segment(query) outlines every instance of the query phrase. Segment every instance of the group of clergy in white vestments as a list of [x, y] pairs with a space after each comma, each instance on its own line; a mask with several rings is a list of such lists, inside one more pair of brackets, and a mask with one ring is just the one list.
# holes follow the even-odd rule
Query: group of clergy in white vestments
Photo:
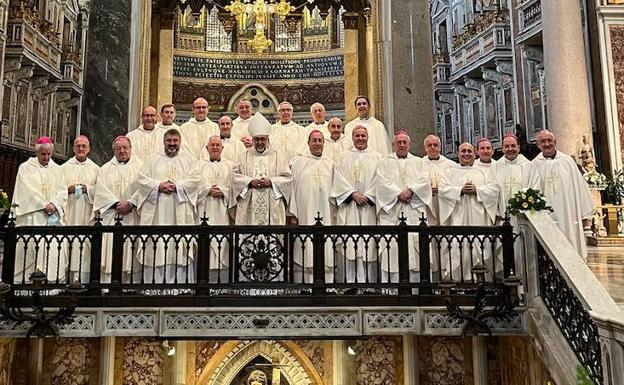
[[[272, 126], [260, 112], [253, 115], [250, 101], [239, 101], [236, 120], [224, 115], [215, 123], [208, 119], [208, 103], [202, 97], [193, 102], [193, 118], [179, 127], [175, 123], [175, 107], [169, 104], [162, 106], [158, 124], [156, 108], [146, 107], [142, 112], [142, 126], [113, 140], [113, 158], [101, 168], [88, 158], [89, 138], [80, 135], [74, 142], [75, 156], [59, 167], [51, 158], [54, 143], [45, 136], [36, 143], [36, 156], [19, 166], [13, 201], [17, 225], [90, 225], [98, 213], [104, 225], [112, 225], [119, 217], [125, 225], [193, 225], [206, 220], [213, 225], [253, 225], [314, 224], [319, 214], [325, 225], [397, 225], [403, 216], [409, 224], [418, 224], [423, 214], [430, 225], [492, 225], [499, 224], [509, 198], [523, 188], [541, 189], [555, 212], [551, 216], [582, 257], [587, 256], [582, 222], [591, 217], [594, 209], [589, 191], [572, 157], [557, 151], [555, 135], [543, 129], [535, 138], [542, 153], [531, 162], [519, 153], [518, 139], [510, 133], [501, 141], [504, 157], [495, 162], [491, 141], [482, 138], [475, 147], [467, 142], [458, 147], [459, 164], [442, 156], [440, 138], [431, 134], [424, 139], [424, 158], [410, 154], [411, 137], [402, 130], [391, 138], [383, 124], [370, 115], [369, 98], [360, 95], [355, 102], [359, 117], [344, 125], [340, 118], [325, 119], [325, 108], [317, 102], [310, 109], [313, 122], [305, 128], [292, 122], [293, 106], [285, 101], [278, 106], [278, 120]], [[124, 243], [123, 271], [125, 281], [132, 277], [134, 282], [194, 282], [197, 245], [184, 235], [175, 240], [144, 238], [142, 247], [132, 247], [132, 242]], [[333, 246], [327, 242], [325, 274], [327, 282], [375, 282], [380, 271], [383, 281], [398, 281], [398, 254], [396, 242], [375, 244], [373, 238], [342, 238]], [[16, 279], [22, 281], [37, 267], [51, 278], [89, 280], [89, 244], [73, 238], [70, 244], [58, 245], [56, 239], [32, 239], [17, 248]], [[492, 274], [500, 274], [503, 266], [499, 249], [478, 246], [476, 241], [471, 251], [466, 244], [449, 246], [450, 253], [432, 252], [432, 272], [448, 272], [454, 280], [470, 279], [470, 263], [460, 261], [458, 255], [479, 255]], [[225, 239], [212, 238], [209, 265], [212, 282], [228, 280], [229, 247]], [[295, 271], [306, 282], [312, 282], [312, 244], [295, 244]], [[104, 234], [101, 264], [102, 282], [111, 281], [112, 234]], [[409, 234], [409, 266], [412, 279], [418, 279], [418, 234]], [[44, 240], [53, 245], [44, 252], [33, 244]]]

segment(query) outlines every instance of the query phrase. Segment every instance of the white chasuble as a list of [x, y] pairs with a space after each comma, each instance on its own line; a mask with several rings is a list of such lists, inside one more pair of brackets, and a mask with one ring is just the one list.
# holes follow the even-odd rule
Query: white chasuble
[[[226, 160], [232, 162], [235, 166], [240, 160], [240, 159], [246, 151], [247, 149], [244, 145], [239, 138], [233, 135], [227, 138], [221, 137], [223, 148], [221, 155], [221, 160]], [[202, 150], [200, 160], [210, 162], [210, 156], [205, 146]]]
[[251, 117], [247, 119], [242, 119], [241, 117], [237, 117], [237, 118], [233, 120], [233, 122], [231, 134], [239, 138], [242, 138], [250, 136], [248, 129], [248, 127], [252, 117]]
[[[330, 197], [333, 176], [334, 162], [330, 159], [323, 157], [317, 157], [309, 153], [296, 158], [293, 162], [291, 167], [293, 176], [292, 191], [290, 198], [289, 211], [297, 218], [300, 225], [312, 225], [316, 223], [317, 216], [321, 216], [324, 225], [333, 225], [336, 210], [335, 203]], [[305, 272], [305, 282], [311, 283], [313, 276], [313, 247], [311, 239], [305, 242], [305, 249], [301, 241], [297, 239], [294, 246], [295, 254], [295, 263]], [[333, 266], [335, 265], [330, 242], [325, 243], [325, 262], [326, 280], [331, 281], [333, 274]]]
[[520, 153], [514, 160], [510, 160], [504, 157], [495, 163], [491, 169], [496, 180], [500, 187], [505, 209], [509, 200], [520, 190], [530, 188], [535, 189], [541, 189], [541, 179], [537, 169], [534, 164], [529, 161]]
[[[57, 210], [53, 215], [56, 214], [62, 225], [64, 216], [67, 197], [67, 189], [61, 169], [51, 158], [47, 166], [42, 166], [34, 156], [20, 165], [18, 170], [13, 199], [16, 226], [46, 226], [50, 217], [44, 210], [48, 203], [53, 203]], [[15, 277], [16, 282], [28, 281], [31, 273], [37, 268], [46, 273], [49, 280], [64, 280], [66, 271], [66, 251], [64, 245], [59, 245], [56, 240], [45, 237], [38, 237], [29, 241], [27, 245], [22, 242], [18, 243], [16, 248]]]
[[[429, 172], [430, 184], [432, 188], [438, 188], [441, 180], [444, 178], [448, 170], [457, 166], [457, 164], [440, 154], [439, 158], [434, 160], [430, 159], [426, 156], [422, 158], [423, 168]], [[439, 220], [439, 199], [437, 194], [432, 197], [432, 205], [427, 211], [427, 217], [428, 225], [433, 226], [442, 224]]]
[[[199, 170], [196, 159], [184, 153], [179, 153], [175, 156], [159, 155], [153, 156], [144, 163], [139, 172], [139, 185], [136, 198], [141, 225], [176, 225], [195, 224], [194, 212], [197, 202], [200, 178]], [[165, 250], [162, 240], [158, 245], [155, 253], [149, 240], [144, 254], [139, 249], [139, 263], [148, 266], [157, 266], [172, 265], [176, 264], [175, 243], [170, 239], [170, 245]], [[178, 266], [185, 264], [193, 259], [192, 247], [186, 247], [186, 243], [180, 240], [177, 261]], [[159, 183], [167, 181], [174, 183], [177, 190], [173, 193], [159, 192]]]
[[473, 167], [488, 169], [491, 169], [497, 162], [496, 160], [492, 159], [491, 159], [490, 163], [485, 163], [483, 162], [479, 159], [475, 159], [474, 164], [473, 162]]
[[[287, 161], [283, 155], [269, 147], [263, 153], [259, 153], [252, 147], [247, 150], [233, 174], [230, 192], [231, 196], [229, 204], [230, 209], [236, 207], [235, 224], [254, 225], [284, 225], [286, 218], [286, 209], [285, 204], [289, 199], [291, 189], [292, 175]], [[272, 186], [268, 188], [250, 188], [249, 184], [252, 179], [258, 179], [264, 177], [269, 178], [272, 182]]]
[[346, 124], [344, 131], [345, 135], [349, 138], [352, 138], [352, 133], [354, 128], [361, 125], [367, 128], [368, 136], [368, 148], [384, 156], [392, 152], [392, 146], [385, 125], [380, 121], [372, 117], [366, 118], [368, 119], [357, 118]]
[[157, 124], [153, 130], [145, 130], [142, 125], [136, 129], [129, 132], [125, 135], [129, 138], [132, 147], [131, 152], [133, 157], [143, 161], [158, 153], [160, 154], [164, 154], [164, 130], [159, 128]]
[[287, 124], [283, 124], [279, 121], [272, 126], [270, 138], [271, 147], [287, 159], [288, 162], [292, 161], [295, 156], [303, 154], [307, 151], [307, 134], [305, 128], [291, 121]]
[[[66, 186], [72, 186], [82, 184], [86, 184], [86, 191], [79, 189], [74, 193], [68, 195], [65, 213], [65, 225], [90, 225], [93, 217], [93, 203], [96, 183], [100, 168], [94, 162], [87, 158], [84, 162], [79, 162], [74, 156], [61, 166]], [[81, 282], [88, 282], [90, 269], [90, 244], [75, 239], [71, 244], [70, 252], [69, 256], [70, 260], [70, 271], [74, 274], [80, 274], [81, 278]]]
[[541, 178], [541, 189], [547, 199], [547, 203], [555, 210], [550, 216], [574, 247], [578, 250], [579, 254], [585, 260], [587, 256], [586, 240], [583, 230], [583, 219], [591, 218], [595, 209], [589, 189], [576, 164], [570, 156], [557, 150], [554, 159], [545, 158], [541, 153], [531, 162], [536, 166]]
[[66, 186], [74, 186], [80, 184], [85, 184], [87, 188], [79, 193], [69, 194], [66, 207], [65, 219], [66, 225], [88, 225], [93, 217], [93, 202], [97, 178], [100, 170], [99, 166], [88, 158], [83, 162], [79, 162], [74, 156], [61, 166]]
[[[393, 153], [383, 158], [377, 167], [375, 193], [377, 201], [377, 208], [380, 225], [398, 225], [400, 216], [405, 216], [408, 225], [418, 225], [422, 214], [426, 215], [427, 209], [431, 207], [432, 201], [432, 194], [428, 172], [422, 168], [422, 159], [409, 153], [406, 158], [399, 158]], [[379, 251], [381, 270], [387, 273], [398, 273], [398, 252], [397, 245], [394, 241], [390, 246], [390, 251], [383, 244]], [[418, 234], [414, 233], [409, 235], [409, 269], [414, 272], [419, 270], [419, 263]], [[409, 204], [399, 200], [399, 195], [406, 190], [410, 190], [413, 194]]]
[[336, 140], [332, 140], [330, 136], [326, 136], [324, 146], [323, 152], [323, 156], [331, 159], [335, 162], [342, 153], [350, 149], [353, 145], [352, 139], [344, 134], [340, 134], [342, 135]]
[[[132, 202], [136, 207], [136, 202], [132, 199], [138, 188], [139, 171], [143, 163], [140, 159], [133, 156], [126, 163], [119, 163], [115, 157], [101, 167], [97, 180], [93, 208], [94, 212], [99, 212], [103, 225], [108, 226], [114, 225], [118, 214], [116, 210], [117, 206], [120, 202]], [[106, 281], [110, 281], [110, 277], [112, 265], [113, 235], [109, 233], [104, 233], [102, 243], [102, 257], [101, 266], [103, 277]], [[131, 243], [127, 242], [124, 246], [123, 267], [123, 273], [131, 273], [132, 257]], [[135, 225], [139, 223], [137, 212], [135, 208], [131, 212], [121, 217], [122, 225]]]
[[[499, 212], [500, 202], [500, 188], [490, 171], [470, 166], [458, 166], [449, 169], [446, 176], [439, 185], [440, 222], [444, 225], [459, 226], [491, 226], [495, 224]], [[470, 270], [476, 259], [471, 260], [470, 256], [482, 258], [481, 262], [488, 268], [490, 274], [492, 274], [492, 253], [495, 246], [481, 237], [479, 241], [474, 239], [471, 250], [468, 241], [462, 241], [462, 251], [460, 252], [458, 243], [453, 241], [450, 258], [452, 261], [450, 265], [445, 242], [439, 244], [443, 251], [441, 259], [441, 268], [446, 271], [450, 270], [451, 278], [457, 280], [471, 278]], [[476, 194], [464, 194], [460, 191], [468, 181], [476, 186]], [[502, 260], [496, 261], [496, 272], [502, 271]], [[480, 246], [483, 241], [483, 248]]]
[[207, 145], [208, 139], [212, 136], [221, 134], [217, 123], [207, 119], [199, 123], [195, 118], [192, 118], [180, 127], [181, 137], [181, 151], [185, 152], [197, 160], [201, 158], [202, 149]]
[[[330, 137], [330, 133], [328, 127], [328, 121], [324, 121], [324, 122], [319, 124], [314, 122], [310, 123], [309, 125], [305, 127], [304, 131], [306, 135], [307, 136], [314, 130], [320, 131], [323, 135], [325, 139], [329, 138]], [[307, 141], [307, 137], [306, 138], [306, 143]]]
[[[335, 199], [338, 206], [336, 224], [357, 226], [364, 225], [375, 225], [377, 222], [375, 206], [376, 201], [374, 180], [376, 169], [381, 157], [378, 153], [369, 149], [360, 150], [353, 147], [340, 155], [335, 165], [331, 196]], [[360, 260], [370, 262], [377, 261], [374, 241], [370, 239], [367, 253], [363, 240], [359, 242], [356, 250], [353, 243], [349, 242], [346, 258], [350, 260]], [[368, 199], [368, 204], [359, 207], [351, 196], [355, 191], [365, 195]]]

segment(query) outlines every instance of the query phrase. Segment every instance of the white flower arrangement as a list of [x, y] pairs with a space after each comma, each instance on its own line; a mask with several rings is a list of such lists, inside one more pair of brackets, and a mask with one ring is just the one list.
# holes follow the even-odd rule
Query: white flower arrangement
[[583, 177], [587, 184], [590, 189], [597, 189], [602, 190], [606, 188], [608, 184], [607, 176], [596, 171], [592, 171], [584, 174]]

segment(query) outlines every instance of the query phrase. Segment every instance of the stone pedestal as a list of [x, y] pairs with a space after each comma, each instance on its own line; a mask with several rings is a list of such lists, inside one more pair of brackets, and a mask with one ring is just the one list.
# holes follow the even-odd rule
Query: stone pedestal
[[575, 155], [583, 134], [591, 135], [592, 126], [587, 75], [587, 69], [584, 45], [584, 38], [581, 21], [581, 3], [576, 1], [562, 0], [542, 1], [542, 20], [549, 20], [542, 24], [543, 32], [543, 44], [547, 106], [548, 128], [557, 136], [557, 148], [566, 154]]
[[386, 115], [393, 114], [393, 127], [388, 127], [390, 131], [406, 130], [410, 135], [413, 143], [412, 150], [419, 155], [424, 154], [422, 144], [425, 137], [429, 134], [435, 132], [435, 114], [432, 71], [431, 24], [428, 1], [401, 0], [394, 0], [389, 4], [392, 17], [392, 63], [384, 63], [385, 71], [392, 71], [393, 87], [393, 94], [384, 96], [393, 98], [393, 111], [386, 111]]

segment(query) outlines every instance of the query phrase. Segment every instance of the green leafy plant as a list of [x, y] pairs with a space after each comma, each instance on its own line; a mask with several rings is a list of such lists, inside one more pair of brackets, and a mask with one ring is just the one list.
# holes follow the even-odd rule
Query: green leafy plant
[[624, 171], [620, 170], [613, 170], [611, 179], [608, 182], [606, 187], [603, 192], [603, 203], [607, 203], [617, 205], [621, 204], [624, 197]]
[[546, 199], [542, 192], [536, 189], [529, 188], [520, 190], [512, 197], [508, 200], [507, 211], [511, 214], [516, 215], [521, 212], [526, 211], [536, 212], [544, 210], [553, 211], [552, 207], [547, 204]]
[[594, 383], [591, 379], [589, 375], [589, 372], [583, 367], [578, 365], [577, 370], [577, 380], [576, 385], [594, 385]]

